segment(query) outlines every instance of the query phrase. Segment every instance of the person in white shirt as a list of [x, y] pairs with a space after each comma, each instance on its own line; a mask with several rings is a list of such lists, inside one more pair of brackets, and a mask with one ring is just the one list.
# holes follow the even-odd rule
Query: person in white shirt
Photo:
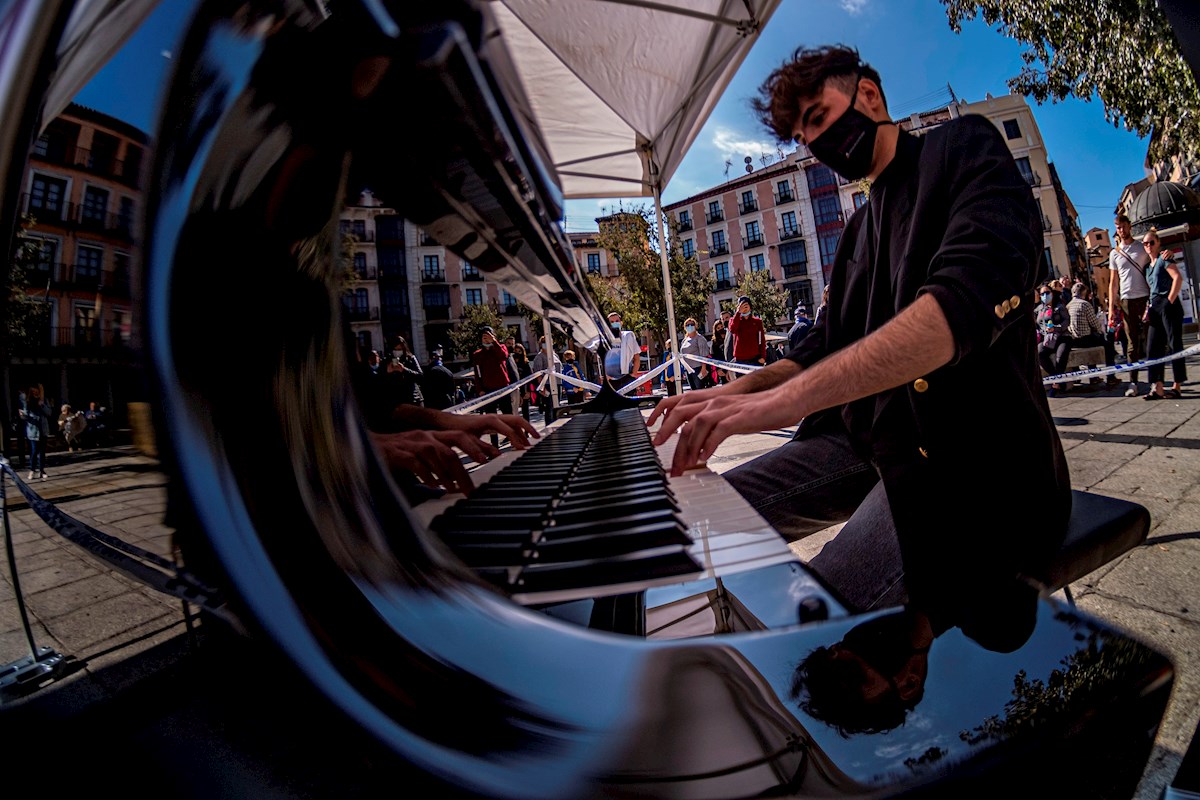
[[608, 315], [609, 322], [615, 334], [620, 336], [620, 347], [611, 349], [604, 359], [605, 372], [609, 382], [614, 389], [618, 390], [633, 381], [633, 375], [641, 350], [637, 337], [633, 332], [622, 328], [622, 319], [619, 313], [614, 312]]
[[[1127, 340], [1126, 359], [1131, 363], [1142, 359], [1145, 352], [1145, 331], [1143, 319], [1150, 292], [1146, 272], [1150, 259], [1141, 243], [1132, 237], [1130, 218], [1124, 214], [1118, 214], [1115, 219], [1117, 239], [1109, 257], [1110, 280], [1109, 291], [1109, 319], [1113, 318], [1118, 299], [1123, 315]], [[1137, 383], [1138, 373], [1136, 369], [1129, 372], [1130, 385], [1125, 395], [1130, 398], [1139, 395]]]

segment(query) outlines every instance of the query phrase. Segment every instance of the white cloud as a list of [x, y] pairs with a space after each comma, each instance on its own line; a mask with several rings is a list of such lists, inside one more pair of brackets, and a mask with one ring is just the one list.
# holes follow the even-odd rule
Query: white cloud
[[839, 4], [843, 10], [852, 15], [857, 15], [861, 13], [868, 4], [869, 0], [838, 0]]
[[771, 164], [779, 160], [779, 145], [768, 139], [746, 139], [743, 132], [720, 127], [713, 133], [712, 144], [722, 158], [731, 160], [730, 178], [735, 171], [744, 171], [745, 157], [750, 156], [755, 169], [763, 167], [762, 158], [765, 153]]

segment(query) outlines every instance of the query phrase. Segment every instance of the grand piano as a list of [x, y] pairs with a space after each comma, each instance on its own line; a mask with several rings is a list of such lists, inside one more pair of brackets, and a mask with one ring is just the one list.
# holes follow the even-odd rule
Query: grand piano
[[[668, 479], [636, 406], [595, 407], [559, 423], [537, 445], [476, 470], [477, 493], [415, 503], [373, 445], [358, 398], [338, 289], [336, 213], [363, 185], [577, 340], [607, 334], [561, 230], [561, 180], [523, 97], [490, 1], [434, 2], [195, 4], [157, 126], [140, 263], [138, 330], [161, 457], [171, 475], [172, 516], [187, 567], [222, 589], [238, 635], [262, 643], [301, 677], [303, 688], [284, 715], [320, 707], [374, 744], [369, 768], [427, 793], [498, 798], [661, 797], [665, 798], [1131, 796], [1146, 762], [1172, 686], [1172, 664], [1132, 636], [1049, 597], [1040, 598], [1020, 646], [991, 651], [952, 627], [919, 648], [908, 634], [925, 623], [903, 608], [852, 614], [809, 572], [765, 522], [711, 470]], [[816, 657], [872, 636], [923, 663], [920, 695], [892, 708], [890, 721], [868, 720], [821, 696]], [[398, 108], [420, 117], [397, 128]]]

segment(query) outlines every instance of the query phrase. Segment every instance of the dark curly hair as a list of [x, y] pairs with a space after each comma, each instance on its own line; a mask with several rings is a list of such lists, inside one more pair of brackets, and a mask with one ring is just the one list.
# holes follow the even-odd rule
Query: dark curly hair
[[759, 94], [750, 101], [752, 109], [761, 123], [781, 141], [792, 141], [801, 100], [815, 98], [829, 81], [847, 94], [851, 94], [858, 78], [868, 78], [880, 87], [880, 95], [886, 105], [880, 77], [877, 71], [863, 61], [856, 49], [843, 45], [828, 45], [815, 48], [798, 47], [789, 59], [769, 75], [759, 88]]

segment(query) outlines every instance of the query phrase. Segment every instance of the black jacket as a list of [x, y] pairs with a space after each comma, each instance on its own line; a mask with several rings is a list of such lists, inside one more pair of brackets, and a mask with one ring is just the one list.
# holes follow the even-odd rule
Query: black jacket
[[1038, 572], [1062, 543], [1070, 511], [1070, 483], [1066, 461], [1043, 389], [1036, 355], [1033, 294], [1043, 247], [1041, 217], [1031, 191], [996, 128], [983, 116], [967, 115], [918, 138], [901, 131], [896, 156], [872, 186], [870, 201], [857, 211], [844, 230], [831, 273], [828, 310], [788, 357], [806, 367], [878, 329], [922, 294], [932, 294], [946, 316], [956, 347], [950, 363], [914, 382], [803, 420], [798, 438], [831, 425], [845, 426], [861, 455], [875, 463], [884, 482], [909, 574], [925, 571], [945, 592], [980, 591], [985, 581]]

